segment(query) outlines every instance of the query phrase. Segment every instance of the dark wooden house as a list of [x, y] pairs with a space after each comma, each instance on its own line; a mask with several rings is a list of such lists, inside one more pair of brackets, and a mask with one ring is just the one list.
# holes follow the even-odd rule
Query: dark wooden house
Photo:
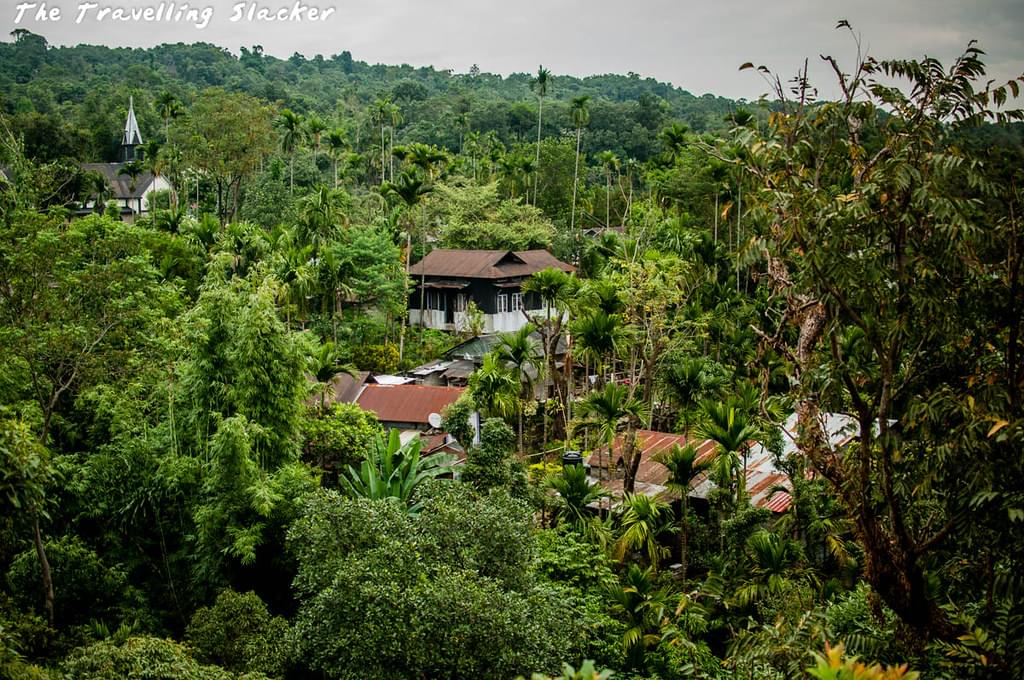
[[465, 328], [467, 309], [471, 300], [483, 313], [484, 333], [516, 331], [527, 322], [522, 310], [541, 309], [540, 300], [525, 297], [522, 292], [522, 283], [534, 273], [550, 268], [571, 272], [576, 268], [559, 260], [545, 250], [520, 251], [482, 250], [455, 250], [435, 249], [410, 268], [409, 272], [414, 288], [409, 301], [410, 323], [441, 330], [460, 330]]

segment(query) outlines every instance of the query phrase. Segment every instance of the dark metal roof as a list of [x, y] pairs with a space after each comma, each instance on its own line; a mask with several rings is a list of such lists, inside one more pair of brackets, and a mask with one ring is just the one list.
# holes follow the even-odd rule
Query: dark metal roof
[[85, 163], [80, 166], [86, 171], [99, 173], [104, 177], [114, 194], [114, 198], [121, 200], [128, 198], [132, 199], [141, 198], [154, 179], [153, 173], [147, 171], [139, 174], [135, 182], [134, 192], [131, 190], [132, 180], [127, 174], [120, 174], [127, 164], [123, 163]]
[[520, 252], [493, 250], [458, 250], [434, 249], [409, 269], [410, 276], [436, 276], [483, 279], [500, 279], [514, 277], [525, 277], [548, 268], [553, 267], [568, 272], [574, 272], [575, 268], [559, 260], [545, 250], [518, 251]]

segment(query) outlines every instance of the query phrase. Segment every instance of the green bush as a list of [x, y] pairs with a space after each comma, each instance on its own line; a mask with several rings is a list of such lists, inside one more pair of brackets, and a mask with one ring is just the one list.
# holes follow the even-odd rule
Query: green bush
[[336, 481], [338, 474], [343, 472], [350, 465], [358, 465], [364, 454], [373, 444], [374, 438], [382, 433], [382, 428], [374, 415], [353, 404], [334, 404], [322, 416], [312, 409], [302, 423], [303, 445], [303, 457], [306, 462], [317, 466], [325, 472], [327, 480]]
[[[46, 543], [45, 548], [55, 586], [55, 598], [56, 626], [61, 629], [91, 624], [94, 620], [115, 628], [121, 622], [140, 617], [146, 609], [141, 593], [129, 585], [125, 571], [118, 566], [105, 565], [97, 554], [76, 537], [66, 536]], [[23, 609], [40, 613], [44, 613], [44, 601], [39, 562], [34, 548], [29, 548], [15, 557], [7, 576], [15, 604]]]
[[399, 353], [397, 347], [391, 344], [368, 344], [352, 347], [352, 360], [358, 369], [370, 372], [374, 374], [391, 374], [397, 371], [399, 366]]
[[205, 663], [216, 664], [235, 672], [256, 671], [271, 677], [280, 677], [283, 673], [287, 655], [288, 624], [283, 618], [271, 616], [262, 600], [253, 592], [242, 594], [229, 589], [220, 593], [213, 607], [203, 607], [195, 612], [186, 631], [186, 640], [195, 651], [195, 657]]
[[[106, 640], [75, 650], [59, 667], [65, 677], [77, 680], [234, 680], [237, 676], [219, 667], [202, 665], [190, 656], [186, 647], [174, 641], [152, 637], [133, 637], [118, 645]], [[250, 674], [245, 677], [252, 680], [264, 677], [258, 674]]]

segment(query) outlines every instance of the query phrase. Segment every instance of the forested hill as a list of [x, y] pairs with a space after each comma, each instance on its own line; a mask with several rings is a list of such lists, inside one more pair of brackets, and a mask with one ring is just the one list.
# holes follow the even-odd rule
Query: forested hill
[[[51, 47], [42, 36], [15, 30], [13, 42], [0, 43], [0, 105], [24, 135], [28, 152], [45, 159], [63, 156], [85, 159], [111, 158], [116, 151], [114, 134], [122, 127], [129, 94], [134, 96], [136, 110], [143, 131], [163, 128], [155, 103], [161, 92], [168, 91], [184, 102], [205, 88], [216, 87], [242, 92], [300, 113], [343, 119], [354, 133], [370, 131], [370, 105], [385, 98], [399, 105], [403, 121], [396, 131], [396, 142], [413, 140], [457, 150], [463, 131], [494, 132], [505, 145], [537, 138], [537, 99], [527, 72], [503, 77], [476, 70], [464, 75], [428, 67], [373, 65], [354, 59], [349, 52], [308, 58], [296, 53], [286, 61], [264, 54], [260, 46], [242, 50], [240, 57], [212, 44], [176, 44], [140, 49], [97, 46]], [[680, 120], [699, 133], [723, 128], [723, 117], [737, 108], [734, 101], [707, 94], [699, 97], [677, 87], [635, 74], [579, 78], [554, 73], [548, 84], [542, 125], [545, 138], [573, 129], [568, 104], [575, 97], [590, 96], [589, 147], [644, 161], [658, 151], [657, 134], [669, 121]], [[536, 65], [524, 60], [524, 71]]]

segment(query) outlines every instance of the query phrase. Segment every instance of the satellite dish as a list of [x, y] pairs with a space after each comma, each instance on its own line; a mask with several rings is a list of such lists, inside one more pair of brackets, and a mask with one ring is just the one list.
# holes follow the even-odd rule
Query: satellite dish
[[440, 428], [442, 423], [442, 418], [440, 414], [432, 412], [428, 416], [428, 423], [434, 428]]

